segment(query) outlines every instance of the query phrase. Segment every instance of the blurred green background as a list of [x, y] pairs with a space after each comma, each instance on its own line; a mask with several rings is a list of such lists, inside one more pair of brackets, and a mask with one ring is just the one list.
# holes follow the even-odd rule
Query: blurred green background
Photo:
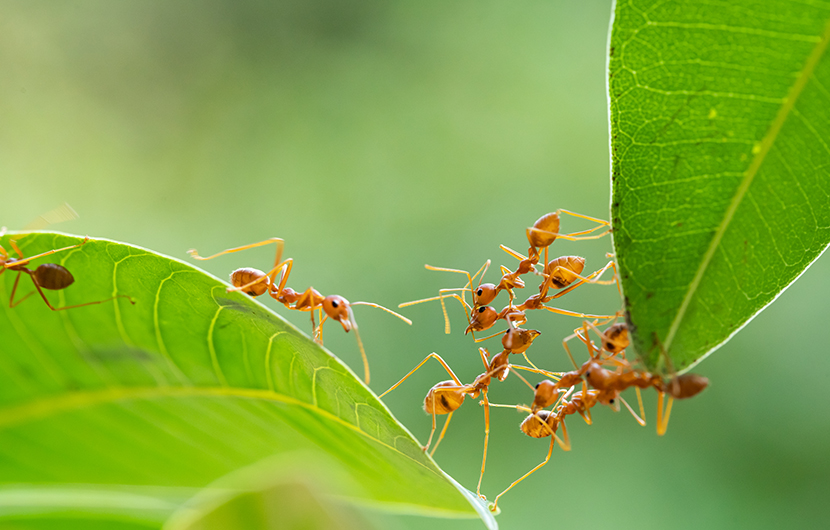
[[[605, 55], [611, 2], [480, 1], [387, 3], [294, 0], [278, 2], [2, 2], [0, 11], [0, 177], [4, 191], [3, 224], [15, 229], [66, 200], [82, 217], [57, 229], [132, 242], [184, 259], [189, 247], [205, 254], [279, 235], [295, 262], [290, 284], [391, 306], [464, 283], [457, 275], [425, 271], [423, 263], [476, 270], [487, 257], [511, 267], [516, 263], [497, 248], [502, 243], [525, 252], [524, 228], [545, 213], [562, 207], [598, 217], [608, 217], [609, 174]], [[551, 525], [634, 528], [816, 527], [827, 521], [830, 489], [830, 361], [822, 334], [830, 291], [830, 262], [825, 257], [726, 346], [697, 368], [712, 381], [709, 389], [694, 400], [677, 403], [667, 436], [655, 435], [653, 396], [648, 396], [649, 427], [641, 428], [625, 413], [597, 410], [593, 427], [571, 421], [572, 452], [556, 452], [550, 464], [504, 497], [499, 523], [506, 529]], [[444, 356], [464, 380], [472, 380], [483, 369], [458, 306], [451, 305], [455, 334], [446, 337], [437, 303], [404, 310], [416, 323], [411, 328], [370, 307], [355, 310], [372, 365], [372, 388], [380, 394], [432, 350]], [[526, 438], [517, 428], [523, 416], [509, 410], [494, 410], [484, 492], [491, 498], [544, 457], [548, 442]], [[471, 399], [456, 415], [435, 460], [464, 485], [476, 488], [483, 435], [482, 411]], [[420, 407], [428, 387], [447, 376], [435, 364], [424, 369], [384, 400], [421, 441], [427, 437], [430, 421]], [[570, 368], [559, 342], [579, 321], [551, 314], [534, 315], [528, 325], [544, 332], [530, 352], [536, 363], [556, 371]], [[586, 286], [557, 301], [560, 308], [613, 313], [620, 305], [613, 287]], [[203, 264], [221, 278], [239, 266], [268, 267], [272, 251], [258, 249]], [[589, 243], [556, 242], [554, 251], [585, 256], [591, 271], [605, 264], [610, 239]], [[383, 527], [454, 529], [481, 528], [478, 522], [383, 516]], [[361, 372], [354, 338], [330, 326], [325, 345]], [[528, 403], [533, 395], [511, 377], [491, 390], [493, 402]], [[307, 317], [279, 308], [277, 312], [309, 332]], [[562, 229], [575, 230], [585, 225], [566, 220]]]

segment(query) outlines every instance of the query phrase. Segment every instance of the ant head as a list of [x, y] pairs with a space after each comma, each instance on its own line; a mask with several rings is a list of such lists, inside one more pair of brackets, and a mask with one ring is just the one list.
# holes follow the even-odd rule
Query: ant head
[[485, 306], [491, 303], [497, 294], [497, 289], [495, 285], [491, 283], [486, 283], [484, 284], [480, 284], [473, 294], [474, 306]]
[[537, 337], [542, 333], [537, 330], [531, 330], [520, 328], [515, 328], [510, 326], [502, 338], [502, 343], [505, 349], [510, 351], [513, 353], [521, 353], [527, 350], [535, 339]]
[[532, 227], [527, 230], [527, 235], [529, 243], [532, 247], [543, 248], [549, 246], [556, 238], [559, 231], [560, 222], [559, 213], [553, 212], [544, 215], [537, 220]]
[[618, 412], [620, 409], [620, 401], [618, 392], [613, 390], [605, 390], [597, 394], [596, 400], [602, 404], [610, 407], [614, 410]]
[[498, 318], [498, 313], [492, 306], [482, 306], [473, 311], [469, 326], [465, 329], [465, 335], [471, 331], [483, 331], [493, 326]]
[[323, 301], [322, 305], [323, 309], [328, 316], [336, 321], [340, 322], [346, 332], [350, 331], [352, 327], [349, 315], [349, 302], [341, 296], [337, 295], [328, 295]]
[[549, 380], [543, 380], [535, 387], [534, 400], [531, 409], [534, 413], [551, 405], [556, 401], [558, 394], [555, 383]]
[[593, 388], [602, 389], [607, 387], [611, 376], [610, 372], [604, 368], [598, 363], [592, 360], [587, 363], [586, 364], [585, 376], [588, 382]]

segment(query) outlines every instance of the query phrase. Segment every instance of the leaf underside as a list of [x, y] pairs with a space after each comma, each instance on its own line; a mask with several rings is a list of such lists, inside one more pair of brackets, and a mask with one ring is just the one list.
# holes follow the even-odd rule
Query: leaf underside
[[[830, 37], [830, 4], [823, 2], [764, 1], [692, 2], [673, 0], [635, 0], [617, 3], [610, 41], [609, 79], [612, 161], [612, 217], [614, 240], [634, 347], [648, 368], [679, 371], [690, 368], [728, 339], [799, 276], [825, 249], [830, 241], [830, 61], [826, 48]], [[664, 362], [660, 351], [665, 348], [673, 366]]]
[[[76, 282], [65, 290], [46, 293], [56, 308], [128, 294], [136, 303], [123, 300], [52, 313], [36, 295], [13, 309], [7, 304], [16, 273], [7, 271], [0, 279], [0, 335], [2, 339], [0, 401], [0, 518], [39, 509], [47, 512], [74, 499], [101, 498], [100, 502], [80, 502], [81, 510], [99, 504], [162, 521], [189, 497], [221, 476], [275, 455], [314, 454], [340, 468], [345, 481], [334, 486], [338, 496], [395, 510], [443, 516], [477, 517], [476, 510], [389, 412], [343, 363], [257, 301], [239, 293], [226, 293], [226, 284], [186, 263], [136, 247], [94, 238], [82, 247], [37, 260], [31, 266], [46, 262], [61, 263], [73, 273]], [[13, 236], [26, 256], [80, 242], [79, 238], [53, 233], [39, 233]], [[18, 296], [33, 290], [32, 281], [23, 275]], [[126, 488], [127, 501], [110, 498]], [[35, 505], [15, 507], [14, 498]], [[9, 250], [8, 234], [0, 243]]]

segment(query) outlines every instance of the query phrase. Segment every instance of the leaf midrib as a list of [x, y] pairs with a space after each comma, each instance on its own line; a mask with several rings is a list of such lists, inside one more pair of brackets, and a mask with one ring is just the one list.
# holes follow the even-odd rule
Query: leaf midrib
[[434, 474], [443, 478], [436, 470], [364, 431], [357, 426], [323, 409], [292, 397], [269, 390], [232, 387], [198, 387], [194, 386], [180, 387], [134, 387], [116, 386], [92, 391], [78, 391], [58, 394], [48, 398], [36, 400], [16, 406], [0, 408], [0, 430], [5, 428], [48, 417], [65, 411], [80, 410], [86, 407], [124, 401], [171, 397], [175, 398], [192, 397], [230, 397], [271, 401], [303, 407], [329, 420], [334, 421], [354, 431], [408, 459]]
[[717, 249], [736, 211], [777, 138], [785, 122], [794, 108], [796, 102], [809, 81], [815, 68], [823, 56], [830, 41], [830, 19], [825, 26], [823, 34], [811, 53], [805, 65], [789, 92], [784, 102], [759, 146], [758, 151], [747, 169], [740, 185], [728, 208], [724, 217], [707, 249], [678, 311], [670, 327], [663, 344], [665, 351], [669, 352], [672, 343], [688, 308]]

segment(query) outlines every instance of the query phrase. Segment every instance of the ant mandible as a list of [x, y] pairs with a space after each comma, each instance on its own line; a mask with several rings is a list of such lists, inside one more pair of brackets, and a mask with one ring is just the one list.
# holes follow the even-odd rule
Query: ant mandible
[[[81, 247], [90, 240], [87, 236], [81, 243], [52, 250], [26, 258], [24, 256], [18, 245], [16, 240], [10, 238], [9, 243], [19, 258], [13, 257], [0, 245], [0, 275], [7, 270], [18, 273], [15, 279], [11, 293], [9, 303], [10, 308], [16, 307], [36, 292], [34, 291], [24, 296], [16, 302], [14, 300], [21, 274], [25, 273], [30, 277], [36, 289], [47, 306], [53, 311], [60, 311], [107, 302], [120, 298], [128, 298], [131, 304], [135, 303], [128, 295], [118, 295], [107, 299], [57, 308], [50, 303], [42, 290], [64, 290], [75, 282], [74, 278], [68, 269], [61, 265], [54, 263], [43, 263], [33, 270], [25, 266], [33, 260], [57, 253]], [[0, 231], [0, 238], [5, 235], [6, 229], [4, 226]]]
[[[339, 295], [331, 295], [325, 296], [311, 286], [301, 294], [286, 286], [287, 280], [293, 265], [293, 258], [282, 259], [284, 240], [280, 238], [270, 238], [264, 241], [229, 249], [207, 257], [199, 256], [195, 249], [188, 250], [188, 254], [196, 260], [209, 260], [222, 255], [272, 244], [276, 244], [276, 254], [273, 268], [266, 273], [258, 269], [246, 267], [234, 270], [230, 277], [233, 287], [228, 287], [227, 292], [241, 291], [253, 297], [267, 294], [291, 310], [308, 311], [311, 318], [313, 339], [322, 345], [322, 330], [326, 319], [330, 318], [340, 323], [346, 332], [354, 330], [364, 365], [364, 381], [368, 385], [370, 381], [370, 372], [368, 360], [351, 306], [363, 305], [381, 309], [399, 318], [408, 324], [412, 324], [411, 320], [378, 304], [367, 302], [351, 302]], [[316, 325], [314, 315], [315, 310], [319, 311], [320, 325]], [[277, 283], [277, 275], [281, 276]]]

